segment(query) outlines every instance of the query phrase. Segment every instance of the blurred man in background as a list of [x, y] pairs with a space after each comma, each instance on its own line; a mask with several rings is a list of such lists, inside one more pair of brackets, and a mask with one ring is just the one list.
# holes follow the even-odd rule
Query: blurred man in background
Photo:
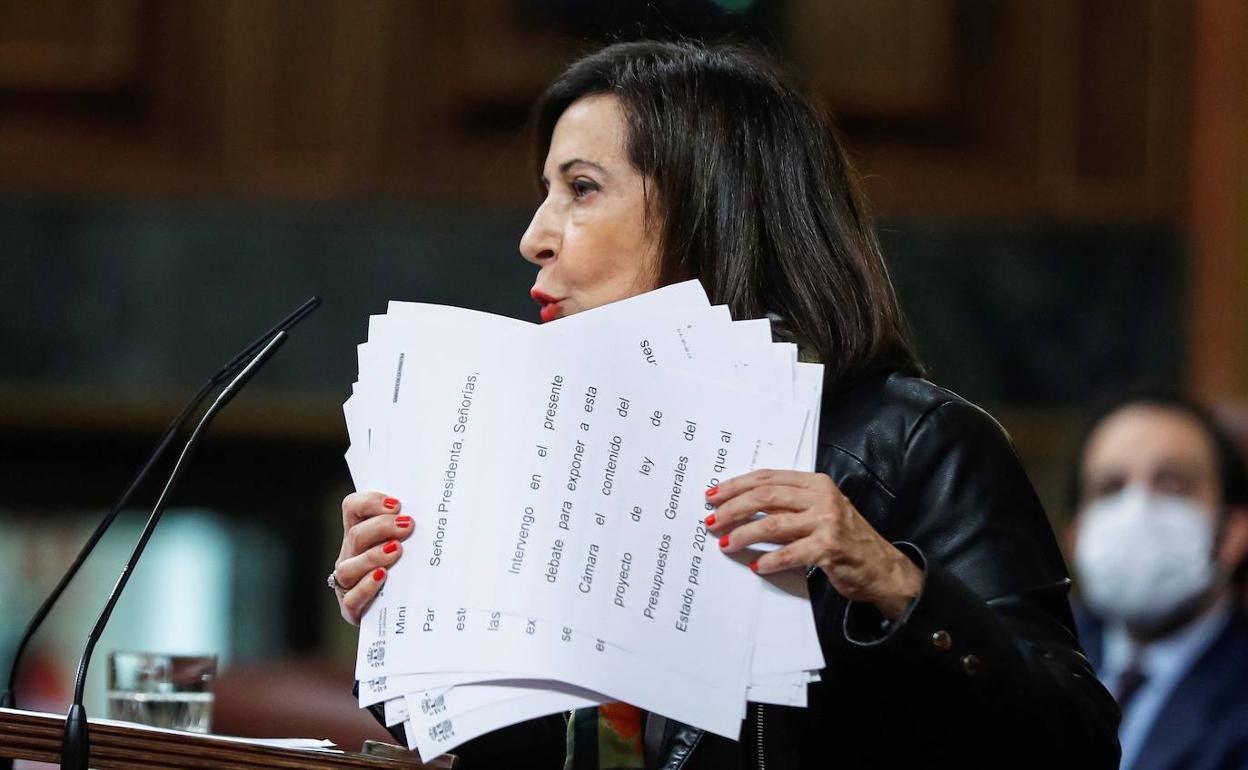
[[1101, 679], [1120, 702], [1123, 712], [1120, 734], [1123, 769], [1200, 768], [1248, 768], [1248, 614], [1244, 602], [1242, 578], [1248, 554], [1248, 476], [1231, 440], [1204, 409], [1185, 399], [1163, 393], [1130, 396], [1105, 409], [1091, 425], [1077, 458], [1071, 498], [1078, 511], [1073, 525], [1074, 566], [1087, 612], [1080, 619], [1081, 640]]

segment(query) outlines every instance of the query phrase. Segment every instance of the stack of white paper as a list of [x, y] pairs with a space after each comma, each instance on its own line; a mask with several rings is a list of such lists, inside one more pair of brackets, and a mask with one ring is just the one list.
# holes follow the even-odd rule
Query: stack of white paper
[[749, 700], [804, 707], [807, 685], [824, 665], [801, 571], [761, 579], [747, 567], [759, 552], [724, 555], [703, 527], [706, 488], [759, 467], [813, 470], [822, 367], [798, 362], [795, 345], [772, 343], [768, 320], [732, 321], [725, 306], [712, 307], [699, 283], [688, 281], [541, 326], [443, 305], [391, 302], [385, 315], [370, 317], [368, 341], [359, 346], [359, 378], [344, 408], [351, 444], [346, 456], [357, 490], [381, 490], [400, 499], [416, 526], [383, 589], [362, 619], [357, 667], [362, 707], [384, 702], [388, 724], [403, 723], [411, 746], [429, 758], [501, 726], [565, 710], [618, 700], [735, 739]]

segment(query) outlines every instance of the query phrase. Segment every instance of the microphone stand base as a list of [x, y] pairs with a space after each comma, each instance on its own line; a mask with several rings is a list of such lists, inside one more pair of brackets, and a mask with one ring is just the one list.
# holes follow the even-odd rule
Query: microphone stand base
[[[0, 692], [0, 708], [15, 708], [16, 703], [14, 694], [12, 689], [7, 688]], [[13, 770], [15, 761], [11, 758], [0, 757], [0, 770]]]
[[[15, 708], [15, 698], [12, 690], [7, 688], [0, 692], [0, 708]], [[0, 770], [13, 770], [14, 766], [14, 761], [12, 758], [0, 757]]]
[[61, 766], [62, 770], [88, 770], [88, 764], [90, 749], [89, 729], [85, 707], [81, 704], [73, 704], [67, 714], [62, 749]]

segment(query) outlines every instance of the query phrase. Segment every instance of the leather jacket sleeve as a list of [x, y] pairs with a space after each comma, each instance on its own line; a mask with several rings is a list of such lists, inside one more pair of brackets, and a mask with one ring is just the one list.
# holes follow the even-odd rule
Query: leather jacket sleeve
[[963, 401], [946, 401], [931, 408], [913, 427], [905, 445], [899, 483], [888, 517], [876, 527], [924, 570], [923, 589], [901, 620], [888, 624], [872, 606], [849, 603], [840, 632], [853, 647], [876, 647], [905, 672], [909, 698], [939, 706], [927, 712], [933, 721], [949, 723], [948, 737], [970, 765], [989, 764], [994, 757], [1026, 755], [1027, 767], [1118, 767], [1117, 705], [1097, 680], [1077, 641], [1067, 599], [1069, 579], [1050, 526], [1006, 434], [988, 414]]

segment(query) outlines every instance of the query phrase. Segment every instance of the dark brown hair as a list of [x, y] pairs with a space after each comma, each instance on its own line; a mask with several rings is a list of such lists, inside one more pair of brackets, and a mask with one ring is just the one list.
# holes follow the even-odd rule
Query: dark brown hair
[[797, 342], [819, 356], [832, 388], [843, 387], [868, 374], [883, 370], [923, 373], [908, 339], [897, 300], [853, 169], [835, 133], [815, 109], [771, 64], [755, 53], [735, 46], [706, 47], [686, 42], [633, 42], [612, 44], [573, 63], [547, 90], [536, 106], [536, 161], [540, 172], [558, 119], [575, 100], [594, 94], [613, 94], [620, 100], [629, 128], [627, 151], [631, 163], [648, 181], [648, 195], [662, 222], [658, 286], [698, 277], [714, 302], [727, 304], [737, 320], [777, 314]]

